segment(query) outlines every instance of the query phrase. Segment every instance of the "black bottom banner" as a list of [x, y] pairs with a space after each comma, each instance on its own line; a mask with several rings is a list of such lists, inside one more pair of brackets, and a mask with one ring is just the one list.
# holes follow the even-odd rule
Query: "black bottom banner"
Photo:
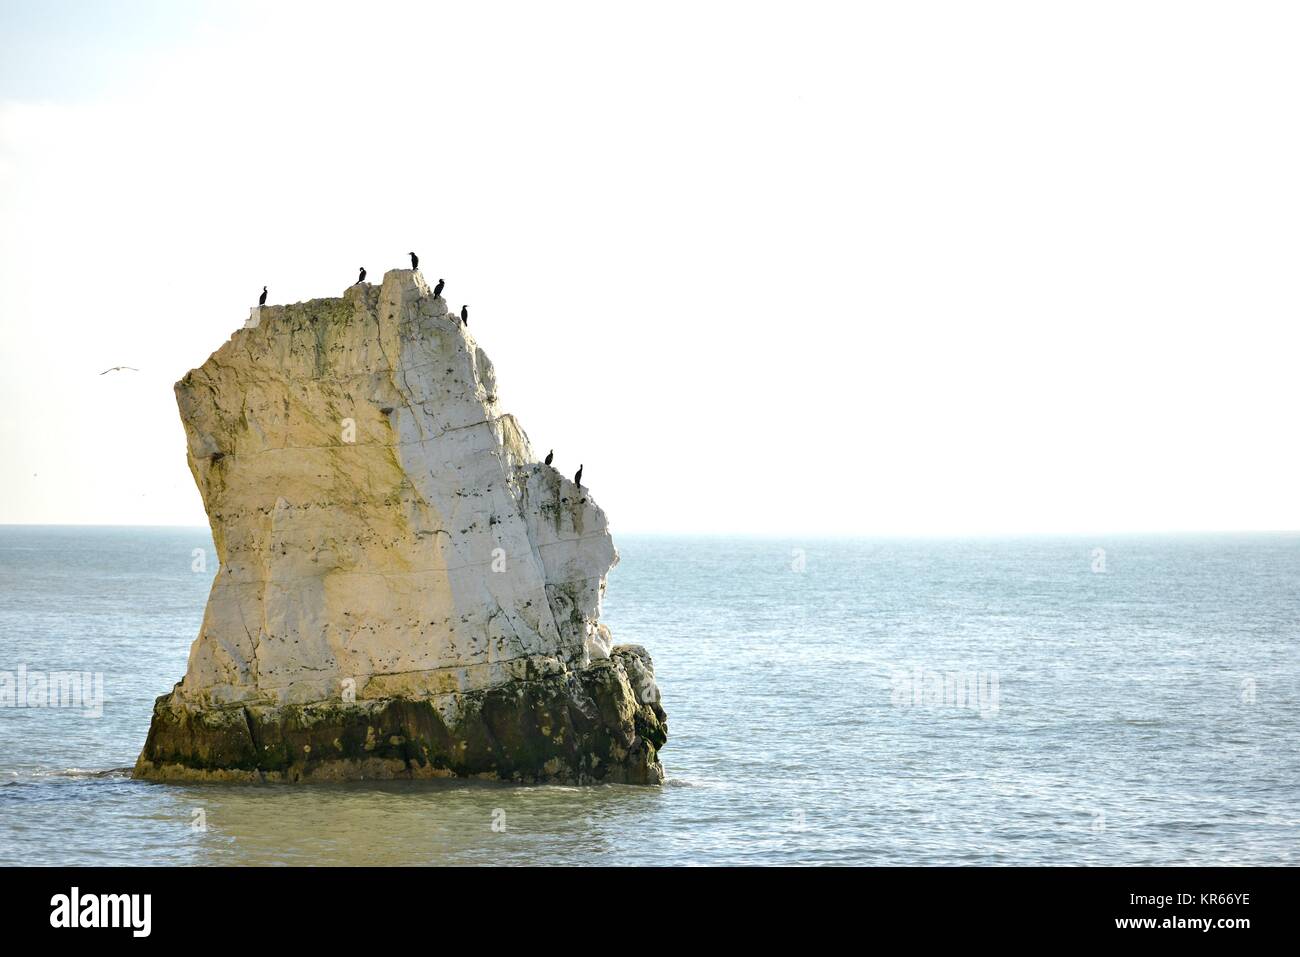
[[259, 943], [373, 944], [377, 936], [419, 939], [437, 926], [439, 940], [481, 940], [484, 930], [500, 941], [543, 933], [541, 923], [627, 920], [620, 937], [642, 927], [661, 940], [677, 925], [725, 931], [871, 932], [888, 929], [927, 945], [939, 942], [1134, 940], [1181, 946], [1198, 941], [1222, 946], [1278, 938], [1288, 929], [1293, 872], [1286, 869], [1169, 868], [1127, 869], [564, 869], [545, 875], [534, 869], [158, 869], [10, 868], [0, 873], [5, 888], [0, 909], [9, 932], [40, 935], [117, 938], [119, 942], [194, 942], [197, 930], [219, 937], [253, 931]]

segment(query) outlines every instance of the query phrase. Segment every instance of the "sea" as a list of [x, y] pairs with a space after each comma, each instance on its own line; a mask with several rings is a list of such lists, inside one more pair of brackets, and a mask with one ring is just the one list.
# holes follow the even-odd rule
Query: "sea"
[[[604, 615], [617, 643], [643, 644], [654, 658], [669, 725], [664, 786], [515, 786], [475, 781], [183, 785], [133, 781], [129, 773], [147, 734], [153, 700], [182, 677], [217, 564], [205, 528], [0, 526], [0, 865], [1257, 865], [1300, 864], [1300, 533], [955, 540], [699, 538], [615, 535], [623, 561], [610, 573]], [[59, 707], [33, 707], [17, 691], [56, 683]]]

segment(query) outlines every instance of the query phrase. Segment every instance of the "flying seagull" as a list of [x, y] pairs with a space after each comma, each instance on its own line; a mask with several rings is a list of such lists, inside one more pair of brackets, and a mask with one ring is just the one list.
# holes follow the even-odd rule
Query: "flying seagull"
[[414, 270], [418, 269], [418, 264], [419, 260], [417, 254], [411, 252], [407, 255], [409, 255], [411, 260], [411, 268]]
[[553, 450], [550, 450], [545, 458], [544, 464], [548, 466], [552, 465], [553, 459]]
[[444, 287], [444, 280], [440, 278], [437, 283], [433, 291], [434, 296], [436, 297], [440, 296], [442, 291]]
[[264, 285], [263, 289], [259, 298], [258, 305], [260, 306], [264, 306], [266, 302], [267, 296], [267, 287]]
[[111, 372], [127, 370], [128, 371], [140, 371], [136, 368], [122, 365], [109, 368], [100, 373], [101, 376]]
[[577, 486], [581, 489], [581, 482], [583, 471], [583, 467], [581, 463], [575, 475], [574, 481]]
[[360, 267], [359, 276], [357, 282], [357, 284], [364, 282], [366, 275], [366, 271], [365, 267]]
[[467, 326], [468, 320], [468, 309], [467, 305], [463, 305], [461, 312], [461, 317], [463, 324]]

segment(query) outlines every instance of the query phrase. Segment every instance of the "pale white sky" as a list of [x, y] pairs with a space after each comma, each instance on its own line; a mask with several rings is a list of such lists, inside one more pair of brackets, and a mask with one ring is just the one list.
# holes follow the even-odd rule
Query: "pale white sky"
[[[0, 3], [0, 522], [204, 524], [170, 385], [241, 326], [263, 282], [276, 303], [342, 293], [363, 263], [376, 279], [417, 249], [427, 278], [445, 277], [452, 306], [469, 302], [475, 335], [496, 363], [504, 404], [566, 472], [585, 462], [585, 479], [618, 531], [917, 534], [1300, 528], [1297, 257], [1300, 252], [1300, 12], [1286, 3], [1087, 3], [233, 4], [7, 2]], [[141, 367], [141, 374], [97, 375], [117, 363]]]

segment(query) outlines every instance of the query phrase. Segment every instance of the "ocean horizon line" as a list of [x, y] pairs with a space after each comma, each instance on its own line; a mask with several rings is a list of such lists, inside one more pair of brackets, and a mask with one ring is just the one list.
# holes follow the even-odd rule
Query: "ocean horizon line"
[[[655, 530], [635, 529], [621, 530], [612, 527], [611, 532], [617, 537], [652, 538], [694, 540], [813, 541], [1010, 541], [1034, 539], [1158, 538], [1279, 536], [1300, 536], [1300, 529], [1267, 529], [1245, 528], [1081, 530], [938, 531], [931, 532], [879, 531], [828, 532], [824, 531], [781, 531], [763, 532], [732, 530]], [[196, 531], [210, 534], [209, 526], [198, 524], [155, 524], [48, 522], [0, 522], [0, 529], [62, 529]]]

